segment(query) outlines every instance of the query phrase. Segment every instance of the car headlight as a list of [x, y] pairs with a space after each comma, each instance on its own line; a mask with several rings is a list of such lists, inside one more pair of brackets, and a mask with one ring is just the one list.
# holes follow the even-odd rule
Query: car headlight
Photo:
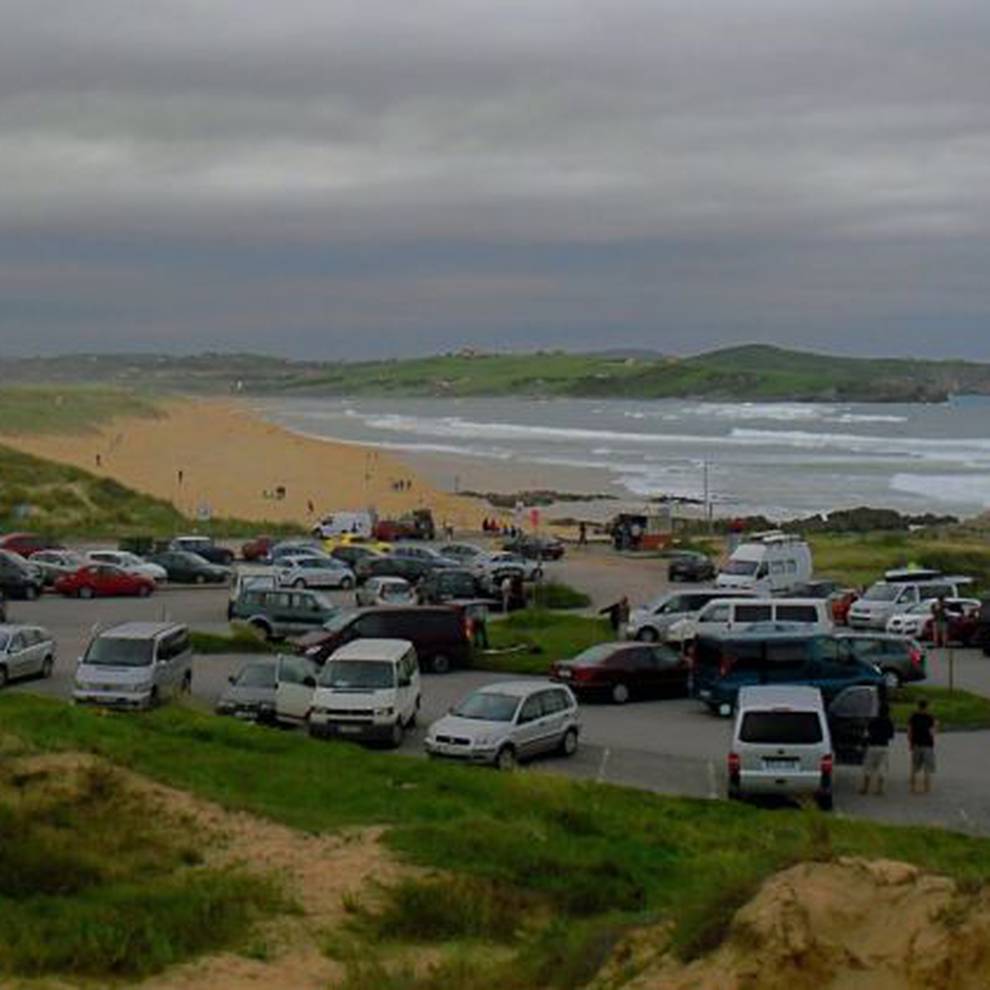
[[150, 680], [147, 681], [139, 682], [132, 685], [132, 691], [139, 693], [150, 692], [153, 687], [153, 682]]
[[373, 709], [373, 716], [378, 717], [387, 717], [394, 714], [394, 707], [390, 706]]
[[475, 747], [482, 748], [490, 746], [496, 742], [498, 738], [497, 734], [488, 733], [477, 737], [474, 741]]

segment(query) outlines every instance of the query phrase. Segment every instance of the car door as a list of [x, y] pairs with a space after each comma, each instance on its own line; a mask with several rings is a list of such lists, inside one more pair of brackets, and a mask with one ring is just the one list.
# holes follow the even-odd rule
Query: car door
[[524, 758], [539, 753], [544, 744], [544, 739], [547, 729], [543, 722], [544, 716], [541, 692], [537, 692], [526, 698], [520, 707], [516, 717], [516, 724], [513, 731], [513, 740], [516, 750], [517, 756]]
[[8, 674], [11, 678], [20, 678], [30, 673], [30, 656], [26, 641], [25, 631], [21, 630], [12, 635], [8, 648], [7, 664]]
[[827, 718], [837, 761], [845, 763], [861, 763], [866, 749], [866, 732], [870, 720], [878, 714], [880, 707], [880, 694], [876, 686], [858, 685], [842, 689], [827, 707]]
[[867, 668], [857, 657], [854, 650], [844, 641], [826, 637], [815, 637], [811, 644], [814, 669], [814, 673], [809, 682], [820, 689], [827, 704], [848, 686], [861, 682], [862, 677]]
[[311, 707], [313, 693], [316, 685], [316, 670], [312, 662], [304, 658], [288, 656], [279, 656], [276, 665], [276, 681], [275, 706], [276, 718], [282, 721], [299, 722], [305, 720]]
[[658, 693], [665, 696], [686, 694], [688, 688], [689, 664], [686, 657], [664, 645], [656, 645], [651, 648], [655, 669], [654, 677]]
[[44, 635], [40, 629], [28, 629], [23, 631], [26, 646], [25, 665], [25, 674], [36, 675], [42, 673], [43, 661], [48, 649], [48, 645]]

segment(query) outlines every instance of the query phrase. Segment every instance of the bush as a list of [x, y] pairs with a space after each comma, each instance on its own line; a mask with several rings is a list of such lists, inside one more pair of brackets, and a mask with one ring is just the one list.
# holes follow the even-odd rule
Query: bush
[[591, 606], [591, 597], [561, 581], [551, 580], [537, 585], [533, 595], [540, 607], [547, 609], [572, 609], [585, 608]]

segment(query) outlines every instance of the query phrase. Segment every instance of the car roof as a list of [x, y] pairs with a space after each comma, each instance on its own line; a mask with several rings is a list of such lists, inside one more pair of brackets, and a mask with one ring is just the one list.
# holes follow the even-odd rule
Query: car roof
[[174, 632], [182, 631], [186, 628], [183, 624], [154, 622], [129, 622], [103, 630], [98, 633], [99, 637], [119, 639], [147, 639]]
[[410, 641], [401, 639], [381, 638], [361, 638], [350, 642], [340, 647], [330, 656], [329, 660], [372, 660], [397, 662], [414, 647]]
[[820, 690], [815, 687], [795, 685], [781, 685], [777, 686], [745, 686], [740, 688], [738, 694], [738, 709], [743, 710], [749, 708], [782, 707], [810, 709], [820, 710], [824, 708]]
[[526, 681], [504, 681], [486, 685], [477, 689], [480, 692], [502, 694], [518, 697], [525, 697], [536, 691], [551, 688], [561, 688], [560, 684], [547, 680], [543, 681], [530, 680]]
[[41, 626], [29, 624], [17, 623], [5, 623], [0, 625], [0, 633], [5, 633], [9, 635], [13, 635], [17, 632], [25, 630], [37, 630], [49, 635]]

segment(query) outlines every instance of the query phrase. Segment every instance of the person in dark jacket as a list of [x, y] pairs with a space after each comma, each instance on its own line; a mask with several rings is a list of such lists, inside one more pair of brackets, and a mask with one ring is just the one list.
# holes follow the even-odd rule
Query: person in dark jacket
[[875, 793], [879, 795], [883, 794], [885, 778], [889, 767], [889, 745], [895, 734], [895, 729], [889, 713], [888, 705], [884, 702], [875, 717], [870, 720], [867, 727], [867, 745], [863, 765], [863, 777], [859, 793], [866, 794], [870, 792], [871, 779], [876, 778]]
[[627, 596], [623, 596], [620, 600], [599, 610], [600, 615], [608, 615], [610, 625], [614, 634], [618, 635], [628, 622], [630, 613], [630, 606]]

